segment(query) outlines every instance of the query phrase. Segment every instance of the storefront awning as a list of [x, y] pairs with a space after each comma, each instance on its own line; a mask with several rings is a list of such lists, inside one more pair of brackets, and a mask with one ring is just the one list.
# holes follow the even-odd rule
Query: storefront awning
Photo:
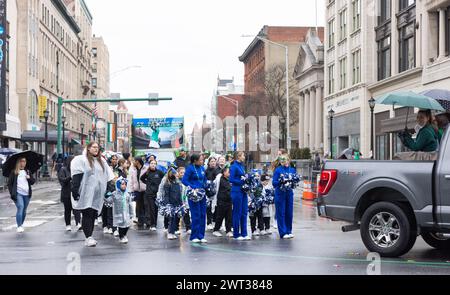
[[[45, 131], [24, 131], [22, 134], [21, 141], [26, 142], [45, 142]], [[48, 131], [48, 142], [54, 144], [58, 143], [57, 142], [57, 131]], [[64, 135], [64, 143], [69, 143], [71, 139], [72, 140], [70, 132], [65, 132]]]

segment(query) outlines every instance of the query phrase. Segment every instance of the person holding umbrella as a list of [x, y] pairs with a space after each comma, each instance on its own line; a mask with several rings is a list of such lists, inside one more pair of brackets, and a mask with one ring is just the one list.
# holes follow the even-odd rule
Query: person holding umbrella
[[27, 166], [27, 157], [19, 157], [16, 161], [15, 169], [10, 173], [8, 181], [8, 189], [10, 193], [11, 198], [14, 202], [17, 208], [16, 220], [17, 226], [17, 232], [21, 233], [25, 232], [23, 226], [26, 216], [27, 209], [32, 196], [32, 186], [35, 182], [35, 181], [30, 170], [26, 170]]
[[432, 114], [430, 110], [419, 110], [417, 117], [417, 124], [415, 129], [417, 136], [415, 140], [412, 137], [410, 133], [406, 131], [399, 133], [399, 136], [402, 142], [406, 147], [415, 152], [435, 152], [438, 148], [438, 135], [436, 131], [433, 127], [433, 118]]
[[76, 157], [72, 161], [71, 165], [72, 187], [72, 195], [75, 202], [73, 208], [82, 212], [82, 226], [86, 239], [84, 244], [88, 247], [95, 247], [98, 243], [92, 236], [96, 219], [103, 206], [104, 200], [107, 192], [112, 193], [115, 189], [115, 184], [114, 182], [115, 176], [113, 172], [99, 150], [99, 145], [95, 142], [90, 142], [84, 154]]

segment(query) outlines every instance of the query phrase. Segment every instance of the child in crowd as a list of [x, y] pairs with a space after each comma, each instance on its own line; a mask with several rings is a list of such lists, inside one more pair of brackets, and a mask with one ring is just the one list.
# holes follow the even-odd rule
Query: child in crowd
[[[187, 187], [181, 183], [182, 187], [182, 200], [185, 207], [185, 213], [183, 217], [183, 222], [185, 226], [186, 232], [187, 234], [191, 234], [191, 219], [189, 210], [189, 206], [187, 194]], [[177, 169], [178, 175], [178, 179], [181, 181], [185, 173], [185, 167], [180, 167]]]
[[232, 208], [231, 189], [231, 185], [229, 181], [230, 174], [230, 170], [228, 164], [222, 169], [222, 173], [218, 175], [215, 181], [217, 189], [217, 194], [215, 197], [217, 201], [217, 205], [215, 210], [216, 214], [215, 226], [214, 230], [213, 235], [217, 237], [222, 237], [222, 233], [219, 231], [225, 218], [225, 223], [226, 233], [227, 237], [231, 238], [233, 237], [232, 228]]
[[[262, 175], [261, 180], [263, 187], [263, 193], [265, 197], [265, 202], [263, 202], [262, 211], [263, 218], [264, 222], [264, 231], [261, 232], [261, 235], [270, 235], [272, 234], [271, 227], [271, 218], [273, 209], [272, 209], [274, 202], [273, 188], [270, 182], [270, 178], [269, 175], [266, 174]], [[269, 198], [270, 200], [271, 201], [267, 201]], [[269, 197], [268, 193], [269, 195], [270, 193], [270, 198]]]
[[261, 183], [261, 179], [260, 174], [254, 172], [256, 178], [258, 182], [258, 186], [252, 196], [249, 195], [249, 208], [252, 208], [251, 203], [255, 204], [255, 202], [259, 204], [257, 208], [253, 208], [253, 210], [250, 210], [249, 215], [251, 224], [252, 236], [259, 236], [265, 234], [264, 230], [262, 202], [257, 200], [261, 200], [263, 196], [262, 197], [263, 191], [263, 186]]
[[172, 240], [177, 239], [176, 233], [179, 226], [180, 218], [183, 215], [182, 186], [177, 172], [173, 167], [169, 169], [162, 188], [162, 194], [161, 198], [163, 210], [164, 216], [168, 218], [169, 224], [167, 239]]
[[127, 233], [131, 225], [132, 215], [132, 197], [131, 193], [127, 189], [128, 180], [124, 178], [119, 178], [116, 182], [116, 191], [107, 200], [108, 203], [111, 204], [113, 213], [113, 224], [118, 230], [120, 241], [123, 245], [128, 243]]

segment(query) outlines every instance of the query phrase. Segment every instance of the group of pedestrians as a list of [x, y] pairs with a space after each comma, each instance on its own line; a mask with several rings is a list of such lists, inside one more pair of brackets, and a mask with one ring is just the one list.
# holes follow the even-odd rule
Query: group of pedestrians
[[[135, 222], [137, 230], [157, 231], [158, 215], [164, 216], [164, 229], [169, 240], [177, 239], [183, 226], [192, 243], [207, 243], [206, 231], [210, 230], [215, 237], [227, 237], [242, 241], [252, 240], [252, 236], [272, 234], [270, 222], [273, 217], [276, 221], [281, 239], [292, 239], [293, 194], [292, 189], [282, 190], [280, 181], [282, 174], [295, 174], [295, 170], [291, 169], [288, 155], [282, 153], [277, 160], [272, 182], [269, 175], [256, 175], [262, 189], [275, 191], [274, 205], [268, 203], [250, 212], [251, 235], [248, 231], [250, 192], [245, 189], [250, 172], [245, 167], [246, 154], [238, 151], [233, 159], [222, 156], [210, 156], [206, 166], [204, 154], [193, 154], [189, 157], [184, 149], [174, 163], [162, 170], [153, 154], [132, 159], [129, 154], [120, 159], [115, 154], [109, 159], [102, 155], [98, 143], [91, 142], [81, 156], [67, 157], [58, 174], [58, 179], [61, 185], [61, 201], [64, 205], [64, 218], [67, 232], [72, 230], [72, 214], [75, 220], [75, 230], [84, 232], [86, 246], [95, 247], [97, 243], [93, 236], [95, 225], [99, 223], [100, 216], [104, 234], [111, 234], [119, 238], [121, 243], [128, 243], [127, 231]], [[17, 218], [18, 232], [22, 232], [27, 209], [32, 193], [33, 177], [26, 169], [26, 159], [20, 159], [9, 180], [8, 186], [12, 197], [18, 208]]]

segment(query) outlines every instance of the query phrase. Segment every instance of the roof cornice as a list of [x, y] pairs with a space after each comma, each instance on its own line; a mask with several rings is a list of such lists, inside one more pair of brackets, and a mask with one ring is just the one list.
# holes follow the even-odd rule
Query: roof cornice
[[51, 0], [51, 1], [55, 7], [56, 7], [63, 17], [67, 22], [72, 29], [76, 34], [79, 34], [81, 31], [80, 27], [78, 25], [71, 15], [69, 14], [65, 5], [62, 1], [63, 0]]

